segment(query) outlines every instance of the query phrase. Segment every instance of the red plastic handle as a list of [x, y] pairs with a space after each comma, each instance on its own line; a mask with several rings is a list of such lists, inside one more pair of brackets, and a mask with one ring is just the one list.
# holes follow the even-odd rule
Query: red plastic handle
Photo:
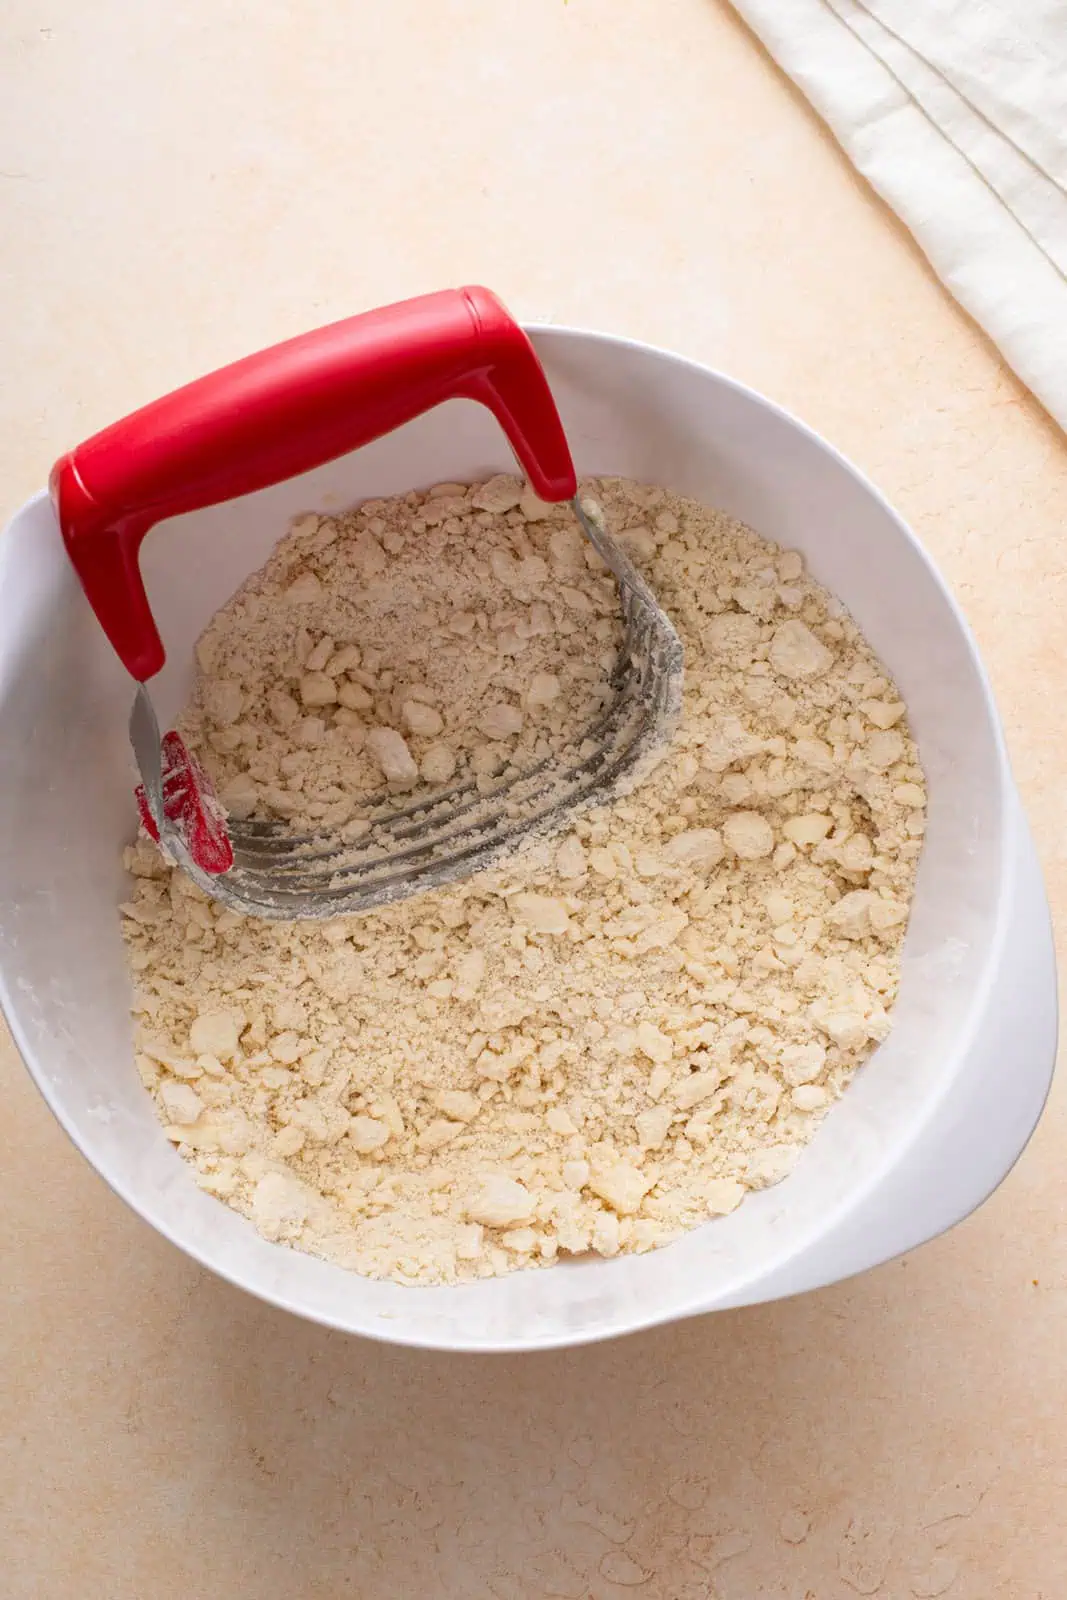
[[484, 288], [471, 287], [419, 297], [341, 321], [245, 358], [167, 395], [95, 435], [56, 462], [50, 477], [51, 494], [68, 553], [91, 605], [121, 661], [142, 682], [161, 670], [165, 656], [140, 575], [138, 552], [145, 534], [159, 520], [241, 495], [312, 469], [387, 433], [448, 398], [468, 398], [485, 404], [497, 417], [538, 495], [549, 502], [571, 498], [577, 489], [569, 447], [545, 376], [528, 337], [495, 296]]

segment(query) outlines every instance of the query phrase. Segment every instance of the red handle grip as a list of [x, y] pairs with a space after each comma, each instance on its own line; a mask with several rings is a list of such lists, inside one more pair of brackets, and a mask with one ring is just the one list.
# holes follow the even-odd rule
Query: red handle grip
[[374, 440], [448, 398], [468, 398], [485, 404], [497, 417], [537, 493], [548, 502], [570, 498], [576, 491], [575, 470], [551, 392], [531, 342], [496, 297], [483, 287], [431, 294], [356, 316], [274, 346], [193, 382], [105, 429], [56, 462], [50, 477], [51, 494], [68, 553], [95, 613], [123, 664], [141, 682], [159, 672], [165, 657], [140, 574], [138, 555], [143, 536], [160, 519], [220, 502], [300, 474]]

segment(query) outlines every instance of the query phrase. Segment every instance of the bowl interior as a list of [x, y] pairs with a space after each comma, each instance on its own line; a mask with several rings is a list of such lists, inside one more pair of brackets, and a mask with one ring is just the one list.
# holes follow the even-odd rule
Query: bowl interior
[[[863, 1070], [786, 1181], [657, 1253], [607, 1262], [583, 1262], [455, 1289], [411, 1289], [367, 1281], [260, 1239], [245, 1221], [200, 1191], [162, 1133], [132, 1065], [128, 991], [116, 906], [125, 895], [119, 850], [133, 833], [132, 765], [124, 733], [132, 690], [76, 587], [47, 500], [30, 502], [0, 542], [0, 586], [7, 614], [0, 646], [0, 741], [11, 762], [0, 795], [0, 955], [9, 1018], [35, 1080], [72, 1138], [118, 1192], [171, 1240], [240, 1285], [317, 1320], [386, 1339], [446, 1348], [522, 1348], [592, 1339], [758, 1293], [759, 1280], [833, 1227], [904, 1153], [965, 1061], [965, 1027], [981, 993], [999, 913], [1006, 775], [989, 695], [968, 634], [925, 557], [880, 496], [816, 437], [754, 395], [695, 365], [615, 339], [544, 329], [536, 337], [581, 472], [621, 474], [659, 483], [718, 506], [806, 556], [811, 568], [848, 606], [904, 692], [930, 785], [929, 822], [893, 1034]], [[171, 717], [187, 690], [191, 645], [204, 623], [269, 551], [292, 514], [511, 467], [509, 449], [486, 411], [454, 401], [379, 442], [296, 481], [161, 525], [144, 543], [142, 564], [169, 660], [153, 689], [162, 719]]]

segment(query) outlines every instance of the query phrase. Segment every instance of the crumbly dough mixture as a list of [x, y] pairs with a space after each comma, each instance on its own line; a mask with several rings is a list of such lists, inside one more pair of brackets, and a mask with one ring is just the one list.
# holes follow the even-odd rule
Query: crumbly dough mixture
[[345, 826], [373, 796], [476, 779], [485, 788], [554, 754], [585, 728], [610, 697], [609, 680], [623, 632], [617, 589], [571, 516], [561, 519], [512, 476], [500, 475], [472, 492], [457, 484], [440, 484], [429, 494], [368, 503], [346, 518], [299, 518], [266, 565], [216, 618], [197, 644], [199, 686], [180, 728], [190, 746], [202, 754], [231, 816], [291, 820], [296, 829]]
[[[644, 1251], [738, 1205], [746, 1192], [781, 1180], [862, 1061], [886, 1034], [924, 823], [925, 785], [899, 696], [845, 611], [805, 574], [802, 561], [721, 514], [658, 489], [610, 479], [588, 487], [676, 623], [687, 651], [684, 711], [675, 741], [648, 783], [486, 874], [352, 919], [279, 925], [246, 919], [211, 903], [142, 837], [125, 855], [134, 886], [123, 920], [134, 984], [139, 1069], [169, 1133], [204, 1188], [249, 1217], [263, 1234], [373, 1276], [414, 1283], [454, 1282], [552, 1262], [562, 1253]], [[543, 507], [513, 478], [368, 504], [343, 517], [301, 517], [263, 570], [220, 613], [198, 646], [199, 683], [183, 727], [234, 812], [344, 825], [369, 792], [445, 782], [458, 770], [493, 775], [570, 737], [602, 695], [620, 630], [615, 593], [564, 508]]]

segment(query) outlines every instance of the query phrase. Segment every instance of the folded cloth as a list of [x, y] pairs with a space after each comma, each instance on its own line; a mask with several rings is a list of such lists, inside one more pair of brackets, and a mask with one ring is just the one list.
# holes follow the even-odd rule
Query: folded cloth
[[1000, 349], [1006, 360], [1063, 427], [1067, 428], [1067, 3], [1063, 0], [731, 0], [736, 9], [819, 112], [854, 163], [912, 232], [940, 278]]

